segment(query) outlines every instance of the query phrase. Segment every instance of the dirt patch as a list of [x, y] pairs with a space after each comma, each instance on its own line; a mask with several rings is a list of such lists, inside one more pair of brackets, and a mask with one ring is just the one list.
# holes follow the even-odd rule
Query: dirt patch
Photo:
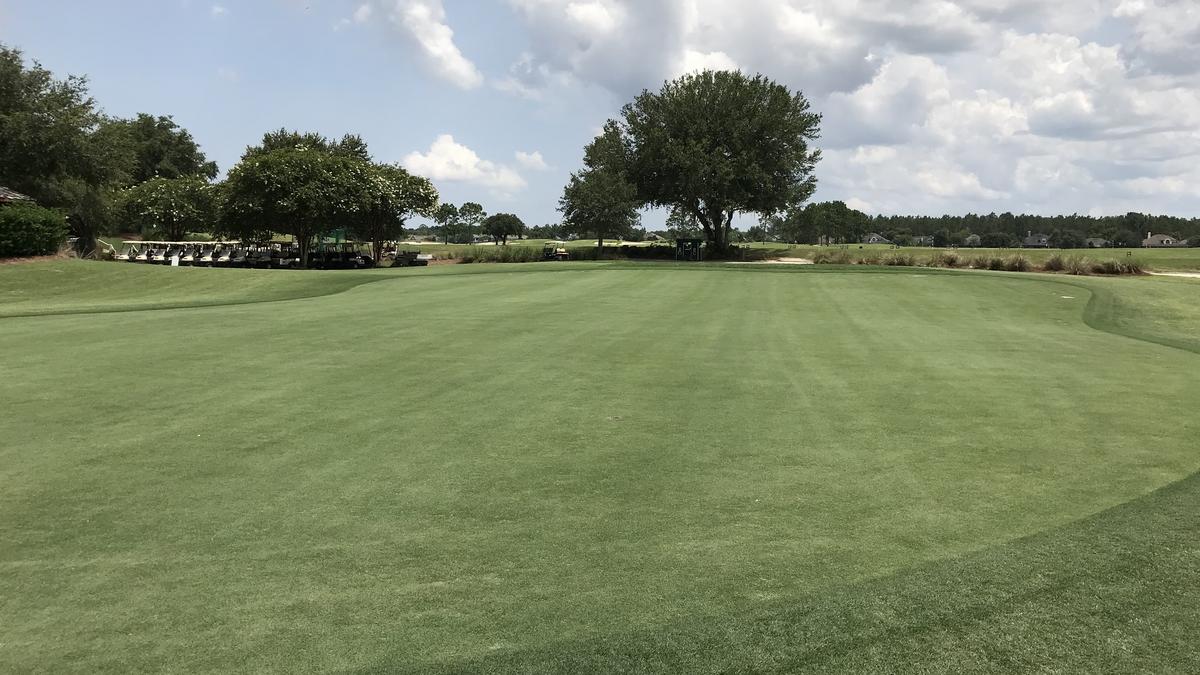
[[736, 262], [733, 264], [773, 265], [811, 265], [816, 264], [812, 260], [804, 258], [797, 258], [786, 257], [781, 258], [756, 261]]
[[1179, 279], [1200, 279], [1200, 271], [1152, 271], [1151, 276], [1176, 276], [1181, 278]]
[[45, 262], [64, 259], [68, 257], [64, 255], [50, 255], [48, 256], [25, 257], [17, 258], [4, 258], [0, 259], [0, 265], [12, 265]]

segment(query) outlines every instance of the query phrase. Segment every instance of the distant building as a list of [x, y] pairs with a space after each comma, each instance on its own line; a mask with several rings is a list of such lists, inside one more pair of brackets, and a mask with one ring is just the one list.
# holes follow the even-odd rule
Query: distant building
[[0, 185], [0, 205], [4, 205], [16, 203], [35, 203], [32, 198]]
[[969, 247], [980, 247], [982, 243], [981, 237], [976, 234], [969, 234], [964, 240], [964, 246]]
[[934, 246], [934, 237], [927, 235], [920, 235], [911, 237], [911, 246], [918, 247], [930, 247]]
[[1107, 248], [1111, 247], [1111, 243], [1108, 239], [1092, 237], [1086, 240], [1086, 248]]
[[1025, 248], [1049, 248], [1050, 246], [1049, 236], [1044, 234], [1036, 234], [1030, 231], [1022, 241], [1022, 246]]
[[877, 233], [870, 233], [863, 237], [862, 242], [864, 244], [891, 244], [892, 242], [885, 237]]
[[1141, 245], [1146, 248], [1166, 248], [1183, 247], [1187, 246], [1187, 241], [1180, 241], [1169, 235], [1160, 234], [1156, 235], [1148, 233], [1146, 238]]

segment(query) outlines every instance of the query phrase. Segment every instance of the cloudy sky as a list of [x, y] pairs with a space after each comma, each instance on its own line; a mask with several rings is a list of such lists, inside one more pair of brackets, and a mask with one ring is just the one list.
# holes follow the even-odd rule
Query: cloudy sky
[[1132, 210], [1195, 216], [1200, 212], [1200, 7], [1198, 0], [458, 0], [127, 0], [87, 3], [64, 0], [0, 0], [0, 42], [15, 45], [56, 72], [88, 74], [97, 100], [112, 114], [170, 114], [191, 131], [224, 170], [266, 130], [283, 126], [335, 135], [351, 131], [364, 135], [377, 159], [398, 162], [433, 179], [448, 201], [479, 200], [489, 212], [513, 211], [532, 224], [556, 220], [555, 204], [567, 174], [578, 166], [585, 142], [636, 93], [682, 73], [705, 67], [761, 72], [806, 94], [824, 116], [818, 199], [840, 199], [874, 214], [950, 212], [1121, 213]]

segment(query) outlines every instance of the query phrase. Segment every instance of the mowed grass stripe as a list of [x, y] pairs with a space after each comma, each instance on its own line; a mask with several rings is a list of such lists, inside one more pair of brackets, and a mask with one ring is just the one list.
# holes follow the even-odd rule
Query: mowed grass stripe
[[[662, 640], [690, 639], [689, 621], [733, 617], [715, 624], [735, 637], [789, 604], [827, 597], [833, 612], [841, 589], [1059, 526], [1133, 498], [1195, 470], [1191, 421], [1148, 431], [1139, 417], [1112, 415], [1134, 382], [1140, 406], [1194, 405], [1197, 394], [1185, 369], [1197, 356], [1096, 331], [1081, 323], [1085, 295], [1067, 301], [1061, 283], [986, 276], [695, 271], [635, 269], [414, 277], [297, 302], [141, 313], [10, 320], [0, 330], [6, 361], [0, 404], [16, 413], [3, 419], [3, 479], [15, 488], [0, 497], [0, 595], [13, 622], [1, 641], [22, 647], [0, 653], [10, 667], [81, 664], [98, 669], [347, 669], [440, 663], [494, 667], [597, 658], [592, 650], [641, 643], [625, 655], [646, 662], [679, 654]], [[727, 665], [786, 663], [789, 651], [760, 644], [760, 660], [713, 661]], [[846, 609], [862, 632], [876, 620]], [[715, 656], [700, 643], [678, 648]]]

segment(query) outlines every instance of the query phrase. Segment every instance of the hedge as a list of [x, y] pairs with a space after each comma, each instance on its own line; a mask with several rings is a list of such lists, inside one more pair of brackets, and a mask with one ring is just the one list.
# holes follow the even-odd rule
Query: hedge
[[17, 204], [6, 206], [0, 206], [0, 258], [48, 255], [57, 252], [67, 237], [68, 229], [65, 217], [57, 211], [29, 204]]

